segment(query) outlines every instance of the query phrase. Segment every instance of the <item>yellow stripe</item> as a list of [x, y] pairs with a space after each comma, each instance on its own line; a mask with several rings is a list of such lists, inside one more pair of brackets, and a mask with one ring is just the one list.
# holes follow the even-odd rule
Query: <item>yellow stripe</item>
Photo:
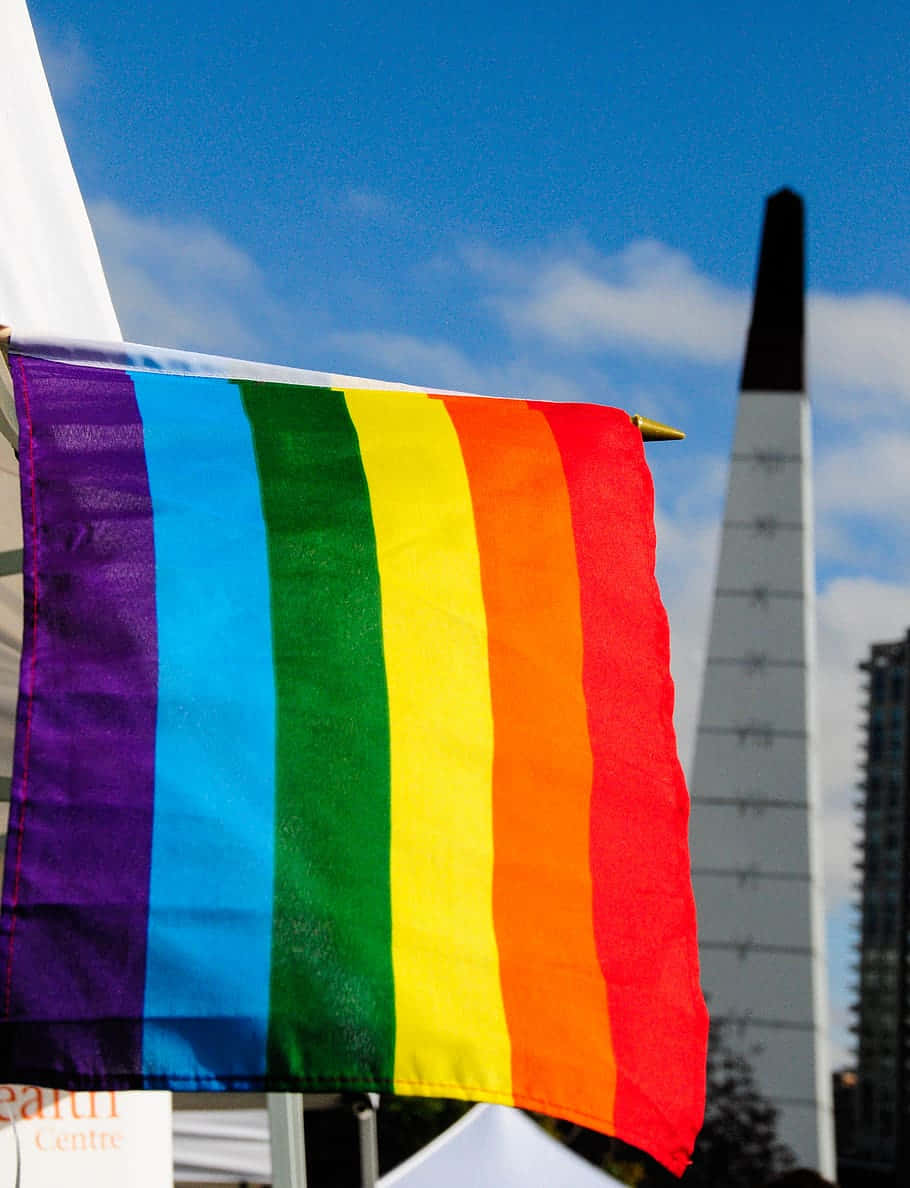
[[457, 436], [442, 402], [418, 394], [347, 390], [345, 396], [359, 440], [376, 533], [390, 717], [392, 805], [391, 838], [392, 942], [396, 1013], [395, 1089], [403, 1094], [422, 1090], [448, 1097], [482, 1096], [511, 1103], [510, 1044], [501, 992], [493, 916], [492, 715], [485, 613], [470, 492]]

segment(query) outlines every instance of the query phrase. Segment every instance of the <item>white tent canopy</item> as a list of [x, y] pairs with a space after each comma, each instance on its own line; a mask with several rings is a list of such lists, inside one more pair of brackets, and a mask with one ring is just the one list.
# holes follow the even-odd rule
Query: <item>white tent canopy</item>
[[41, 63], [25, 0], [3, 0], [3, 35], [0, 41], [0, 136], [3, 146], [3, 180], [0, 189], [0, 226], [4, 238], [0, 272], [0, 320], [20, 334], [51, 332], [69, 337], [119, 340], [121, 335], [86, 212]]
[[620, 1182], [582, 1159], [550, 1136], [520, 1111], [501, 1106], [481, 1105], [474, 1108], [457, 1123], [416, 1155], [380, 1180], [380, 1188], [543, 1188], [615, 1188]]
[[238, 1182], [271, 1183], [270, 1135], [267, 1110], [263, 1108], [221, 1110], [205, 1109], [176, 1110], [173, 1116], [173, 1143], [174, 1179], [176, 1183], [223, 1183], [234, 1184]]
[[[591, 1165], [552, 1138], [520, 1111], [498, 1106], [480, 1104], [430, 1144], [379, 1181], [379, 1188], [615, 1188], [620, 1182]], [[265, 1109], [236, 1111], [180, 1110], [174, 1116], [174, 1177], [178, 1183], [251, 1181], [255, 1183], [270, 1183], [269, 1136]]]

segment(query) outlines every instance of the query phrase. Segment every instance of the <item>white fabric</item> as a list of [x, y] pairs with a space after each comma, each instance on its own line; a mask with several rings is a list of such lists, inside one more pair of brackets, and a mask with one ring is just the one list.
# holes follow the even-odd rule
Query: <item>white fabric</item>
[[37, 48], [25, 0], [0, 0], [0, 144], [3, 148], [0, 175], [0, 323], [10, 325], [16, 333], [49, 333], [77, 337], [119, 339], [121, 335], [84, 205], [65, 144]]
[[[139, 371], [292, 384], [367, 390], [391, 390], [425, 392], [427, 388], [390, 381], [372, 379], [197, 353], [169, 348], [122, 342], [82, 340], [14, 333], [12, 347], [20, 354], [66, 363], [105, 368], [126, 368]], [[429, 390], [442, 395], [477, 395], [434, 387]]]
[[[586, 1162], [551, 1137], [519, 1111], [499, 1106], [479, 1105], [413, 1157], [380, 1179], [378, 1188], [616, 1188], [620, 1182]], [[267, 1114], [265, 1109], [220, 1111], [192, 1110], [174, 1112], [174, 1176], [176, 1182], [271, 1182]]]

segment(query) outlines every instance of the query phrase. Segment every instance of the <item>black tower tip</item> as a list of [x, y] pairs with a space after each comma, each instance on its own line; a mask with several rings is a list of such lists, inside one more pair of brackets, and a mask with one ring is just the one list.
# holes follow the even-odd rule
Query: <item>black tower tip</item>
[[740, 386], [742, 391], [779, 391], [800, 392], [804, 391], [804, 206], [801, 197], [791, 190], [783, 187], [767, 199], [752, 314]]

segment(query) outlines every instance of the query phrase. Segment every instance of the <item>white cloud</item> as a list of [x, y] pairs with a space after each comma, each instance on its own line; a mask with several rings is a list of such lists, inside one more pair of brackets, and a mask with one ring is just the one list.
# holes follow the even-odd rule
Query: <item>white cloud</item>
[[422, 386], [433, 386], [494, 395], [557, 400], [585, 401], [595, 399], [605, 403], [609, 398], [609, 384], [605, 377], [589, 370], [585, 380], [574, 380], [521, 359], [493, 365], [482, 365], [474, 362], [459, 348], [439, 340], [429, 340], [403, 333], [368, 331], [338, 331], [330, 336], [331, 343], [361, 359], [374, 371], [382, 373], [382, 377]]
[[855, 572], [864, 571], [892, 579], [910, 574], [910, 565], [903, 541], [910, 523], [910, 430], [893, 419], [891, 428], [884, 428], [879, 420], [868, 426], [853, 424], [842, 429], [834, 438], [829, 431], [824, 436], [815, 467], [815, 491], [817, 514], [816, 551], [821, 562], [846, 565]]
[[213, 228], [200, 221], [177, 222], [134, 213], [108, 199], [89, 203], [90, 218], [96, 235], [112, 297], [126, 339], [235, 355], [248, 355], [260, 348], [261, 338], [248, 319], [252, 309], [260, 326], [278, 309], [267, 293], [263, 276], [252, 258]]
[[476, 271], [483, 271], [489, 278], [523, 290], [499, 295], [492, 303], [515, 330], [542, 334], [566, 347], [584, 351], [631, 347], [714, 363], [735, 359], [741, 349], [748, 308], [746, 294], [738, 293], [699, 273], [687, 256], [655, 241], [638, 241], [613, 257], [596, 258], [589, 252], [548, 257], [523, 269], [509, 271], [487, 253], [472, 253], [469, 257]]
[[853, 520], [881, 518], [885, 524], [900, 523], [905, 526], [910, 520], [910, 429], [888, 431], [872, 427], [865, 432], [858, 426], [840, 444], [820, 450], [816, 471], [816, 503], [820, 517], [848, 517]]
[[[900, 296], [878, 293], [843, 296], [821, 293], [810, 295], [808, 305], [809, 375], [827, 381], [832, 387], [826, 410], [834, 415], [857, 420], [874, 415], [892, 416], [895, 412], [894, 397], [905, 404], [910, 403], [910, 301]], [[856, 397], [857, 389], [866, 394], [861, 400]]]

